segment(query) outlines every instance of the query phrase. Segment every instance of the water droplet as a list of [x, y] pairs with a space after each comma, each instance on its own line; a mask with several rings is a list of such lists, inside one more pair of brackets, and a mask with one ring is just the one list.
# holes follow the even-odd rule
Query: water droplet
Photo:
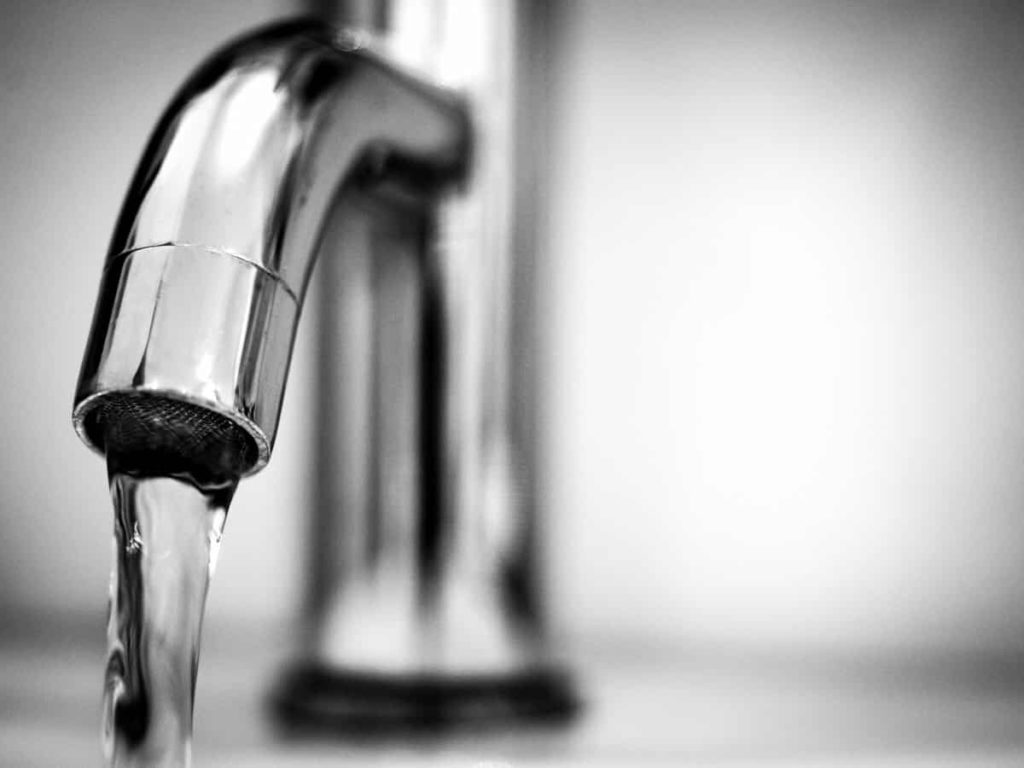
[[138, 522], [136, 521], [133, 528], [131, 536], [125, 545], [126, 553], [130, 555], [134, 555], [138, 553], [144, 548], [144, 544], [139, 527]]

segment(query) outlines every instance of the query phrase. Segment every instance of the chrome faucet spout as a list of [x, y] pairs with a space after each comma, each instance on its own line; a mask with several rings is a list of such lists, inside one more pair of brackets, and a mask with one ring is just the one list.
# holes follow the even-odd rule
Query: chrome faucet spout
[[241, 38], [212, 56], [185, 84], [159, 122], [128, 191], [109, 250], [76, 394], [73, 418], [77, 432], [89, 446], [103, 453], [109, 440], [117, 440], [119, 449], [155, 453], [163, 461], [204, 461], [229, 474], [250, 474], [266, 464], [273, 446], [298, 317], [328, 213], [341, 193], [389, 185], [420, 200], [462, 180], [468, 169], [470, 133], [467, 112], [456, 95], [413, 78], [323, 23], [302, 21], [275, 25]]
[[[341, 728], [365, 721], [398, 727], [568, 718], [578, 705], [571, 680], [551, 653], [544, 619], [536, 463], [540, 441], [534, 360], [540, 348], [534, 272], [541, 225], [547, 11], [540, 0], [418, 0], [414, 3], [341, 2], [348, 20], [382, 21], [377, 36], [392, 54], [385, 58], [366, 47], [371, 35], [304, 21], [275, 25], [241, 38], [208, 59], [185, 84], [158, 124], [130, 186], [111, 242], [75, 398], [73, 420], [80, 437], [96, 451], [125, 456], [150, 473], [229, 482], [262, 469], [271, 456], [297, 327], [315, 261], [321, 260], [314, 311], [316, 355], [313, 481], [300, 659], [285, 675], [274, 698], [285, 721]], [[419, 68], [414, 78], [392, 62]]]

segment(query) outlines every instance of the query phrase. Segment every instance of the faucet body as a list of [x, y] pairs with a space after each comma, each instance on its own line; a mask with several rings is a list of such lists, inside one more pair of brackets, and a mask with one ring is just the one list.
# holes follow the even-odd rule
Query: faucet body
[[[278, 25], [239, 40], [214, 56], [190, 78], [159, 122], [131, 184], [108, 253], [90, 337], [75, 397], [74, 424], [86, 443], [102, 452], [111, 415], [105, 407], [113, 394], [128, 392], [173, 399], [213, 411], [228, 420], [250, 440], [237, 468], [248, 475], [268, 461], [276, 432], [297, 322], [327, 215], [342, 190], [387, 182], [416, 192], [465, 175], [470, 128], [457, 98], [408, 77], [367, 52], [349, 47], [326, 25], [301, 22]], [[146, 433], [161, 425], [140, 425]]]
[[440, 36], [442, 48], [462, 54], [413, 75], [366, 49], [365, 36], [317, 22], [286, 22], [243, 37], [211, 57], [183, 86], [154, 131], [128, 192], [111, 244], [75, 399], [74, 424], [84, 442], [102, 453], [109, 445], [151, 458], [156, 470], [237, 477], [263, 468], [272, 451], [296, 329], [315, 261], [319, 261], [317, 331], [319, 358], [315, 506], [310, 519], [303, 653], [278, 690], [279, 711], [291, 722], [345, 725], [438, 725], [450, 722], [565, 717], [576, 708], [570, 680], [549, 658], [540, 600], [538, 532], [533, 490], [531, 269], [535, 146], [523, 146], [512, 127], [528, 90], [511, 77], [534, 51], [521, 45], [519, 7], [541, 4], [467, 0], [465, 17]]

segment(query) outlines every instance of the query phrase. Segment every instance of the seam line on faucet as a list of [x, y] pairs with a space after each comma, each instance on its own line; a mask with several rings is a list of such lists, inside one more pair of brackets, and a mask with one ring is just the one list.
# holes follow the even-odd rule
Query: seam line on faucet
[[136, 247], [122, 251], [108, 259], [105, 265], [105, 269], [123, 259], [142, 251], [168, 247], [198, 249], [217, 255], [227, 256], [251, 266], [272, 278], [288, 295], [298, 306], [299, 302], [298, 297], [295, 292], [279, 273], [241, 254], [227, 249], [214, 247], [196, 243], [180, 242], [165, 242]]

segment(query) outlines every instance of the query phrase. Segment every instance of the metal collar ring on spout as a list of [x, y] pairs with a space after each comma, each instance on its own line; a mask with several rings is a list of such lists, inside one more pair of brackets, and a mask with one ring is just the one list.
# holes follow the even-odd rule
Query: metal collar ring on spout
[[[466, 108], [454, 94], [411, 78], [317, 21], [274, 25], [235, 41], [210, 58], [186, 83], [157, 125], [127, 194], [106, 261], [92, 327], [75, 396], [74, 424], [87, 445], [103, 453], [110, 438], [150, 447], [158, 433], [163, 462], [175, 454], [201, 455], [233, 475], [254, 473], [268, 461], [273, 446], [298, 318], [326, 217], [342, 187], [384, 181], [396, 183], [415, 195], [434, 194], [463, 178], [468, 167], [470, 132]], [[174, 444], [175, 434], [193, 442], [182, 451]], [[197, 432], [208, 442], [195, 445]]]

